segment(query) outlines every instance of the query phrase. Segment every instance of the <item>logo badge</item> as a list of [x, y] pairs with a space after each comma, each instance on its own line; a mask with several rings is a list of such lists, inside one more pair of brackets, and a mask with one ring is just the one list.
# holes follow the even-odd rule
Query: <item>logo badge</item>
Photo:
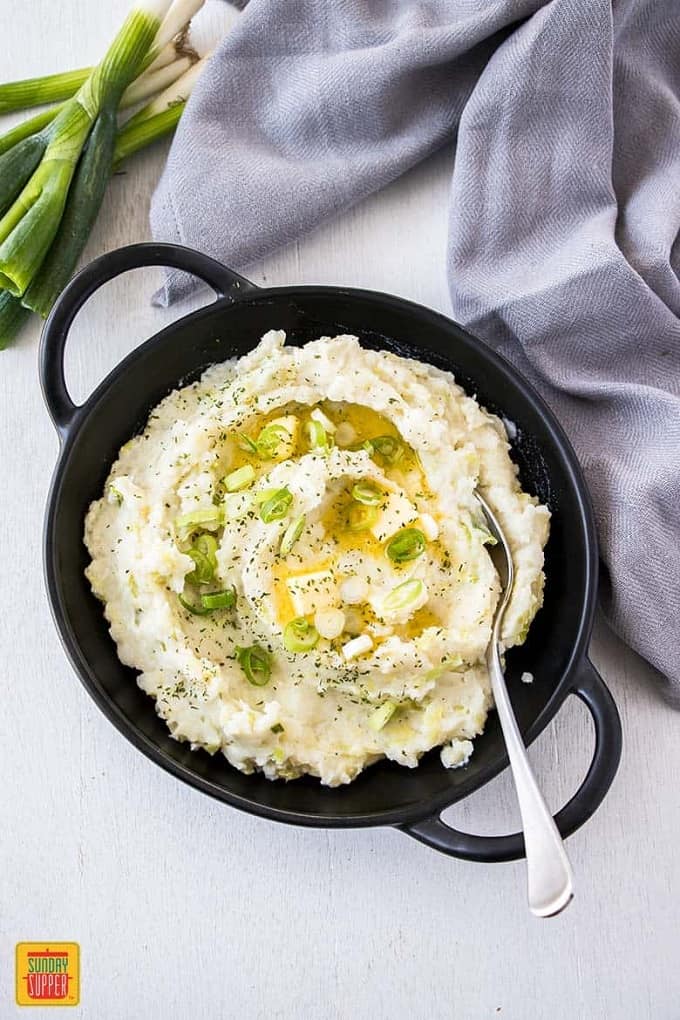
[[79, 956], [79, 944], [71, 942], [23, 942], [16, 945], [16, 1004], [22, 1006], [75, 1006], [79, 1003], [80, 991]]

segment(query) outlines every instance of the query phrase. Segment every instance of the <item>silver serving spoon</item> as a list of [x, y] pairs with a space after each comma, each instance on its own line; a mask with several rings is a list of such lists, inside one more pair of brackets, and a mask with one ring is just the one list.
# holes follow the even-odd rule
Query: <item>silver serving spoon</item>
[[545, 917], [557, 914], [567, 906], [573, 895], [572, 872], [560, 834], [536, 782], [516, 720], [509, 696], [500, 659], [499, 644], [503, 619], [511, 596], [514, 583], [514, 569], [511, 551], [507, 539], [497, 518], [481, 494], [476, 492], [476, 496], [482, 508], [491, 532], [498, 541], [491, 554], [502, 584], [502, 592], [493, 621], [491, 638], [486, 657], [494, 699], [505, 741], [517, 794], [524, 833], [527, 863], [529, 907], [536, 916]]

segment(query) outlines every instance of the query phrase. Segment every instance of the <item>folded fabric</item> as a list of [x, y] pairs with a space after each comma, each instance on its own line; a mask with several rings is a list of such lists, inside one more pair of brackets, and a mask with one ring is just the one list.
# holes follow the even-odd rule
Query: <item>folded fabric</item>
[[[447, 141], [457, 140], [450, 204], [449, 276], [454, 317], [518, 366], [549, 400], [576, 447], [594, 498], [603, 562], [603, 607], [617, 632], [669, 679], [664, 689], [680, 705], [680, 281], [680, 13], [674, 0], [542, 0], [251, 0], [209, 65], [181, 121], [150, 213], [154, 237], [195, 246], [237, 268], [263, 256], [383, 186]], [[171, 273], [161, 298], [166, 304], [195, 284]]]

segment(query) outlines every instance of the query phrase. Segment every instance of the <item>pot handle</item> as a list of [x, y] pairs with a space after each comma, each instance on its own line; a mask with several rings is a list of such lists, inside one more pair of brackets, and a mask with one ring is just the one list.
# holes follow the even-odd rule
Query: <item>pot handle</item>
[[[577, 830], [590, 818], [602, 801], [612, 783], [620, 761], [622, 746], [622, 734], [619, 714], [610, 692], [589, 659], [584, 658], [579, 667], [576, 678], [569, 692], [574, 694], [586, 705], [593, 719], [595, 730], [595, 750], [589, 770], [579, 789], [554, 818], [558, 829], [564, 838]], [[431, 847], [454, 857], [486, 863], [500, 862], [519, 859], [525, 856], [524, 840], [522, 832], [500, 836], [481, 836], [461, 832], [448, 825], [436, 814], [414, 823], [399, 826], [403, 831]]]
[[153, 242], [133, 244], [105, 253], [81, 270], [64, 289], [52, 309], [42, 331], [39, 356], [39, 373], [44, 399], [58, 433], [63, 440], [79, 408], [68, 394], [64, 373], [64, 350], [69, 331], [78, 312], [93, 293], [115, 277], [132, 269], [153, 266], [163, 266], [178, 269], [197, 277], [210, 286], [219, 298], [234, 301], [244, 292], [256, 289], [255, 285], [210, 257], [196, 250], [174, 244]]

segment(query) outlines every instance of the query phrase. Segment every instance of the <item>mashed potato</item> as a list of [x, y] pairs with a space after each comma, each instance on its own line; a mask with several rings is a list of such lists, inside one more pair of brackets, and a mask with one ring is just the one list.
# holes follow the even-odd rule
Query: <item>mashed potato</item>
[[330, 786], [346, 783], [382, 756], [413, 768], [423, 753], [440, 745], [443, 765], [456, 768], [467, 761], [492, 703], [484, 658], [500, 584], [487, 549], [492, 539], [474, 495], [478, 486], [497, 514], [512, 546], [516, 569], [515, 591], [504, 622], [504, 647], [521, 643], [543, 599], [543, 547], [548, 537], [549, 511], [520, 489], [504, 426], [458, 387], [451, 375], [422, 363], [363, 349], [355, 337], [322, 338], [301, 348], [284, 346], [285, 334], [273, 330], [248, 357], [211, 367], [198, 382], [173, 392], [151, 413], [144, 432], [123, 447], [99, 499], [88, 510], [84, 538], [92, 560], [86, 574], [101, 601], [122, 661], [139, 672], [139, 682], [176, 739], [224, 756], [239, 770], [290, 779], [308, 772]]

